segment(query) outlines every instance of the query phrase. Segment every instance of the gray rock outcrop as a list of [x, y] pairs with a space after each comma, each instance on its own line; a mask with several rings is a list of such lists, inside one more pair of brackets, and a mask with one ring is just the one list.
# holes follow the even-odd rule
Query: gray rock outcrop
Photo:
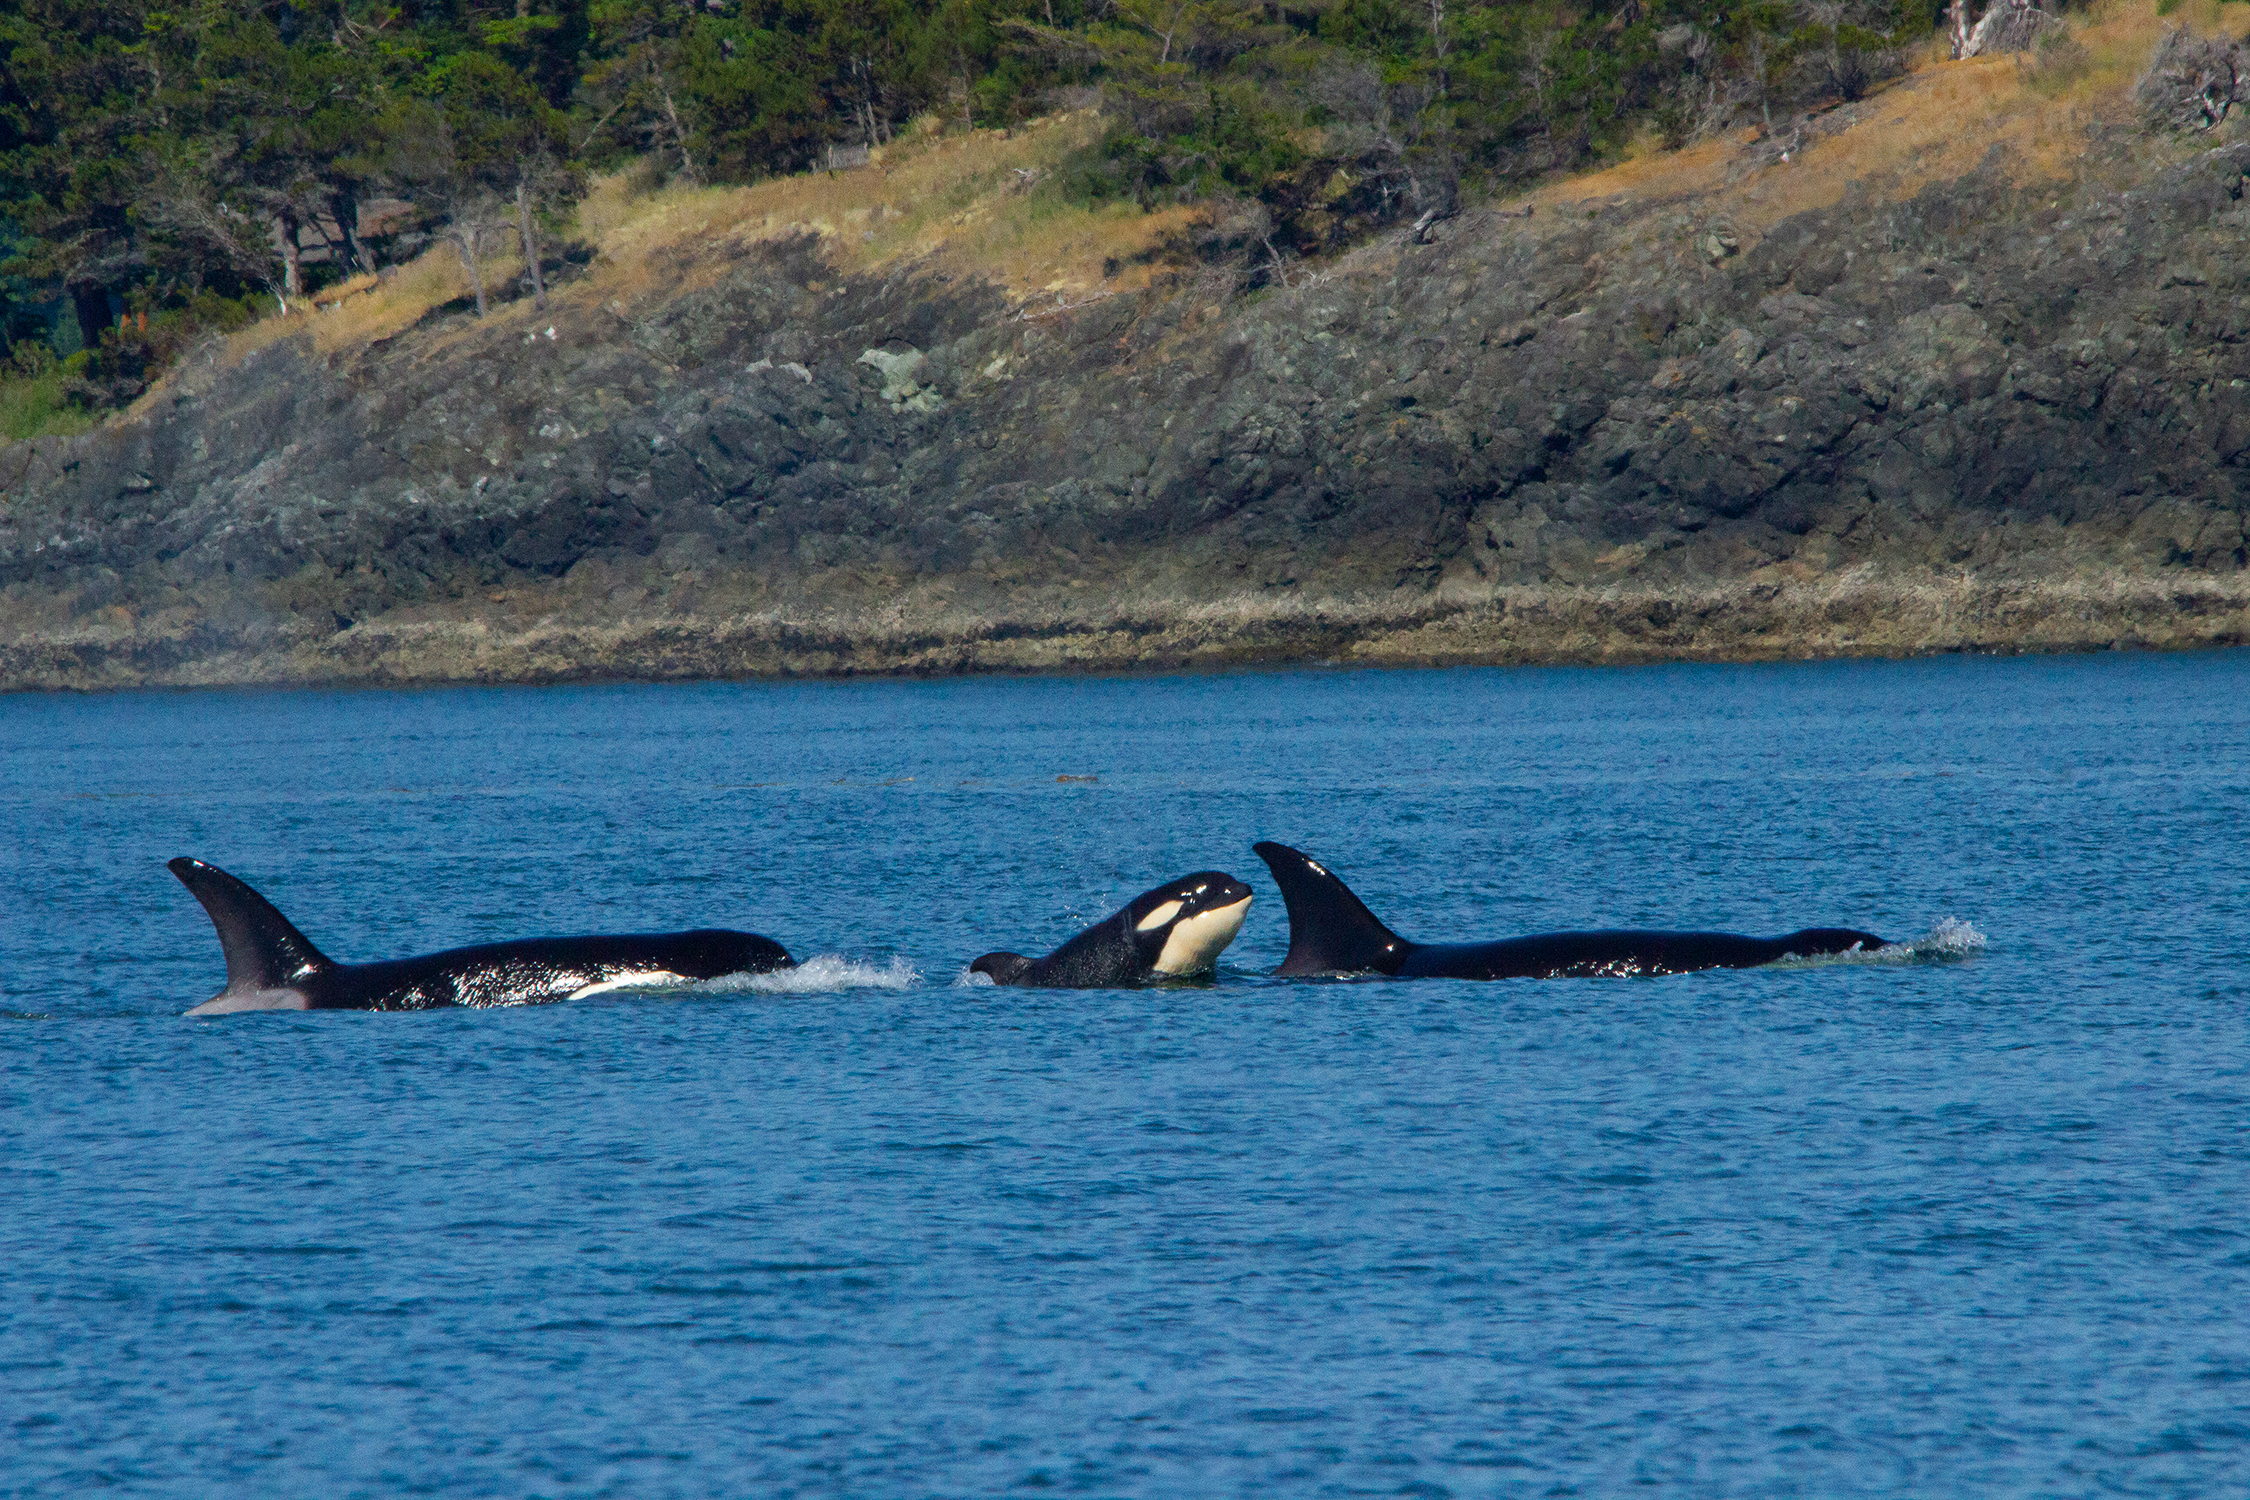
[[2250, 638], [2250, 146], [2229, 145], [2107, 187], [2101, 177], [2015, 187], [2004, 163], [1896, 200], [1870, 190], [1750, 233], [1695, 201], [1597, 202], [1526, 218], [1479, 211], [1359, 251], [1304, 284], [1214, 303], [1190, 285], [1055, 310], [1011, 309], [991, 286], [912, 267], [877, 277], [842, 273], [809, 238], [743, 250], [679, 295], [638, 305], [559, 297], [554, 311], [423, 328], [342, 357], [284, 340], [235, 365], [196, 362], [130, 418], [78, 439], [19, 444], [0, 457], [0, 683], [17, 688], [165, 681], [514, 679], [1030, 667], [1321, 657], [1408, 661], [1712, 657], [2223, 642]]

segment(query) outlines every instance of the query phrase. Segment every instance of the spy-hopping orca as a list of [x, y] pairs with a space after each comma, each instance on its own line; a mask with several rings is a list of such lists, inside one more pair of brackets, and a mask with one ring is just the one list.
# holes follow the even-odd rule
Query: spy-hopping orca
[[1417, 944], [1394, 935], [1335, 875], [1296, 849], [1262, 841], [1253, 850], [1266, 862], [1282, 892], [1290, 921], [1290, 945], [1277, 976], [1370, 972], [1402, 978], [1492, 979], [1660, 975], [1711, 969], [1756, 967], [1785, 958], [1874, 951], [1887, 945], [1875, 934], [1849, 929], [1807, 929], [1772, 940], [1726, 933], [1622, 930], [1554, 933], [1475, 944]]
[[996, 984], [1060, 988], [1120, 987], [1207, 972], [1241, 928], [1254, 895], [1247, 886], [1223, 872], [1207, 871], [1181, 877], [1143, 893], [1116, 913], [1085, 930], [1042, 959], [1034, 959], [1010, 952], [989, 953], [973, 960], [970, 971], [989, 975]]
[[412, 1010], [452, 1006], [489, 1007], [546, 1003], [629, 986], [667, 984], [795, 967], [782, 946], [762, 936], [726, 930], [530, 939], [468, 947], [415, 958], [359, 964], [336, 963], [323, 955], [256, 891], [224, 870], [184, 856], [167, 864], [208, 912], [221, 942], [228, 976], [222, 993], [186, 1013], [191, 1016], [274, 1009]]

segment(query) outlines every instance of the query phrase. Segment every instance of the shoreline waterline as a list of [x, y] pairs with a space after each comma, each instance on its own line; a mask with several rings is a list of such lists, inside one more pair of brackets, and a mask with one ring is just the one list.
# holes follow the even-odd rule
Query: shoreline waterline
[[926, 610], [780, 607], [590, 618], [568, 598], [533, 595], [509, 612], [434, 605], [326, 630], [280, 610], [250, 611], [251, 623], [222, 628], [188, 610], [0, 635], [0, 691], [82, 691], [149, 686], [519, 684], [1151, 672], [1328, 665], [1363, 667], [1711, 663], [2215, 649], [2250, 644], [2250, 577], [2134, 575], [2053, 580], [1984, 580], [1973, 575], [1942, 578], [1759, 579], [1704, 587], [1447, 588], [1417, 597], [1250, 595], [1203, 603], [1152, 597], [1096, 609], [1062, 607], [990, 614], [936, 604]]

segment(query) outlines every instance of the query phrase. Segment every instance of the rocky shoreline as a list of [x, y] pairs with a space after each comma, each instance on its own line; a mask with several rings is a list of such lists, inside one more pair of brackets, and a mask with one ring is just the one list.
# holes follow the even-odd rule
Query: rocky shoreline
[[1750, 583], [1697, 590], [1503, 588], [1484, 595], [1436, 596], [1402, 609], [1396, 600], [1153, 602], [1138, 610], [996, 622], [973, 615], [791, 617], [775, 612], [728, 616], [639, 616], [595, 625], [548, 617], [423, 613], [327, 632], [303, 629], [202, 631], [180, 622], [97, 619], [0, 647], [0, 671], [15, 690], [94, 690], [151, 686], [475, 684], [1220, 669], [1289, 663], [1371, 667], [1773, 661], [1816, 658], [2192, 649], [2250, 644], [2250, 579], [2117, 578], [1993, 584], [1957, 576], [1901, 588], [1894, 579]]
[[1519, 211], [1482, 210], [1256, 289], [1230, 267], [1056, 307], [1010, 305], [993, 286], [925, 262], [855, 272], [814, 234], [712, 239], [677, 254], [662, 283], [605, 281], [600, 261], [541, 315], [518, 303], [481, 322], [454, 315], [339, 353], [306, 335], [195, 361], [126, 418], [80, 438], [17, 445], [0, 456], [0, 689], [84, 689], [191, 683], [410, 683], [1219, 667], [1250, 663], [1615, 662], [2228, 646], [2250, 634], [2250, 143], [2166, 153], [2118, 138], [2058, 179], [2004, 159], [1925, 185], [1866, 181], [1802, 207], [1781, 192], [1615, 194]]

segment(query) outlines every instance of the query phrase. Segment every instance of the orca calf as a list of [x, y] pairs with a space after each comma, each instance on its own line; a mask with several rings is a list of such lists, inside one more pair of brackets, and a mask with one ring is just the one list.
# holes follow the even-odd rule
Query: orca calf
[[1750, 968], [1783, 959], [1875, 950], [1887, 945], [1876, 934], [1846, 929], [1807, 929], [1772, 940], [1726, 933], [1619, 930], [1544, 934], [1478, 944], [1417, 944], [1394, 935], [1337, 877], [1299, 851], [1279, 843], [1261, 842], [1253, 850], [1266, 862], [1282, 892], [1290, 921], [1290, 946], [1276, 976], [1370, 972], [1402, 978], [1496, 979], [1660, 975], [1718, 968]]
[[970, 971], [989, 975], [996, 984], [1061, 988], [1122, 987], [1210, 971], [1218, 956], [1239, 932], [1254, 895], [1247, 886], [1222, 872], [1206, 871], [1181, 877], [1142, 894], [1118, 912], [1078, 934], [1046, 957], [1035, 960], [1012, 952], [988, 953], [971, 962]]
[[185, 856], [167, 864], [208, 912], [223, 946], [227, 984], [219, 995], [186, 1013], [191, 1016], [274, 1009], [412, 1010], [451, 1006], [492, 1007], [554, 1002], [627, 986], [703, 980], [736, 973], [759, 974], [795, 966], [782, 946], [762, 936], [725, 930], [519, 940], [458, 949], [415, 958], [360, 964], [340, 964], [325, 957], [255, 890], [217, 867]]

